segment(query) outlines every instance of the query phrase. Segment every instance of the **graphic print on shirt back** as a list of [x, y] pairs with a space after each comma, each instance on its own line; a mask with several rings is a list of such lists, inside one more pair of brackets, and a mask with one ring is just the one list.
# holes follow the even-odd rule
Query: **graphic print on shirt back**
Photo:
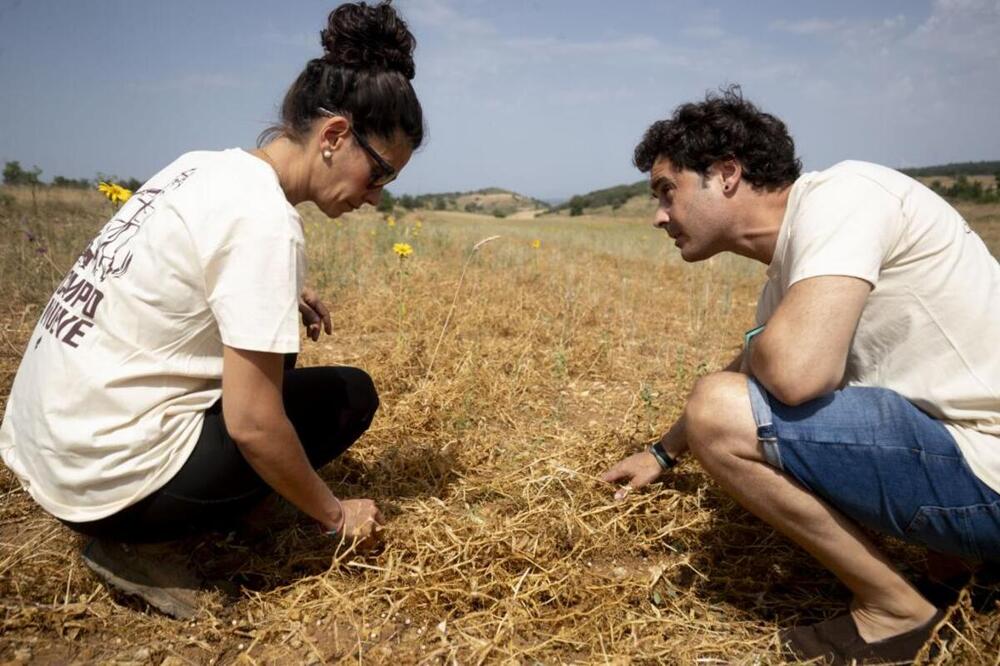
[[126, 247], [155, 209], [154, 203], [163, 193], [178, 189], [196, 169], [192, 168], [182, 172], [162, 189], [151, 188], [138, 191], [106, 225], [79, 259], [77, 263], [82, 271], [89, 267], [92, 273], [102, 282], [108, 277], [120, 277], [126, 273], [132, 259], [132, 253]]
[[[192, 168], [182, 172], [161, 189], [157, 188], [142, 189], [135, 193], [106, 225], [83, 253], [53, 295], [40, 318], [39, 326], [68, 346], [75, 348], [79, 346], [79, 342], [93, 326], [93, 319], [105, 294], [95, 286], [110, 277], [119, 278], [126, 274], [133, 258], [128, 246], [143, 224], [155, 210], [155, 203], [164, 194], [180, 187], [197, 169]], [[36, 349], [42, 340], [40, 336], [33, 345]]]

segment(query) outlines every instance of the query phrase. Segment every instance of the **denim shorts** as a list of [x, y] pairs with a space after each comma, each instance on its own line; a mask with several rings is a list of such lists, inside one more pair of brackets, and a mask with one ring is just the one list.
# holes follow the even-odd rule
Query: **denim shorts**
[[758, 436], [768, 463], [793, 477], [803, 486], [857, 522], [873, 530], [971, 560], [1000, 562], [1000, 495], [976, 477], [969, 468], [952, 437], [941, 422], [927, 415], [893, 390], [851, 386], [797, 406], [788, 406], [776, 400], [752, 376], [747, 383]]

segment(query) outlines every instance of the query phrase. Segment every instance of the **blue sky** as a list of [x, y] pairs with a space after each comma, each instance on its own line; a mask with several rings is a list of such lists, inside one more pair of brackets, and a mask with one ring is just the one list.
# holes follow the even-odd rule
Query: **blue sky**
[[[630, 163], [631, 151], [645, 128], [680, 104], [726, 83], [740, 83], [747, 97], [788, 122], [806, 167], [814, 170], [851, 157], [899, 166], [1000, 158], [1000, 0], [910, 0], [811, 2], [676, 0], [396, 0], [418, 40], [416, 87], [426, 111], [430, 138], [392, 188], [397, 194], [503, 187], [543, 198], [556, 198], [641, 178]], [[143, 179], [185, 151], [253, 145], [259, 131], [275, 118], [282, 94], [309, 58], [320, 55], [318, 34], [333, 3], [302, 0], [286, 3], [258, 0], [145, 2], [137, 0], [0, 0], [0, 159], [41, 166], [44, 176], [92, 177], [99, 172]]]

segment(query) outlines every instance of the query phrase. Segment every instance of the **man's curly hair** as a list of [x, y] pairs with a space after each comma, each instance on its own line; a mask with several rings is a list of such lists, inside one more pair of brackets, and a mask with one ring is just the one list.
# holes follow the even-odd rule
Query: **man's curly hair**
[[705, 176], [713, 163], [730, 158], [736, 159], [742, 166], [743, 178], [755, 188], [778, 189], [792, 184], [801, 174], [801, 162], [795, 155], [794, 142], [781, 120], [760, 110], [744, 98], [739, 85], [724, 88], [718, 93], [709, 93], [703, 102], [684, 104], [676, 108], [670, 119], [658, 121], [649, 127], [634, 152], [634, 164], [641, 172], [649, 172], [658, 158], [665, 157], [678, 168], [693, 170]]

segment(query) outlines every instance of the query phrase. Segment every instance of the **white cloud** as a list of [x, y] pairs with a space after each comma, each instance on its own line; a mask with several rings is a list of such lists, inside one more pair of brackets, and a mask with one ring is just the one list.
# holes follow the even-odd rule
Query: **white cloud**
[[284, 33], [271, 31], [262, 35], [262, 38], [265, 42], [285, 47], [290, 47], [300, 50], [312, 52], [319, 52], [320, 46], [319, 31], [307, 32]]
[[988, 65], [995, 71], [995, 59], [1000, 57], [1000, 0], [937, 0], [928, 19], [914, 31], [907, 41], [916, 48], [930, 52], [938, 52], [961, 56], [981, 61], [994, 60]]
[[772, 21], [770, 25], [771, 29], [784, 32], [801, 35], [811, 35], [829, 33], [837, 31], [841, 29], [846, 25], [846, 21], [842, 20], [834, 20], [813, 18], [792, 21], [784, 19]]
[[130, 84], [133, 89], [142, 92], [186, 92], [206, 90], [231, 89], [241, 88], [244, 84], [238, 79], [229, 75], [219, 74], [193, 74], [184, 76], [157, 80], [135, 81]]
[[481, 19], [468, 16], [459, 12], [452, 3], [447, 0], [410, 0], [402, 7], [405, 19], [415, 26], [420, 26], [426, 28], [443, 28], [447, 30], [446, 34], [458, 36], [487, 35], [492, 35], [497, 32], [492, 25]]

